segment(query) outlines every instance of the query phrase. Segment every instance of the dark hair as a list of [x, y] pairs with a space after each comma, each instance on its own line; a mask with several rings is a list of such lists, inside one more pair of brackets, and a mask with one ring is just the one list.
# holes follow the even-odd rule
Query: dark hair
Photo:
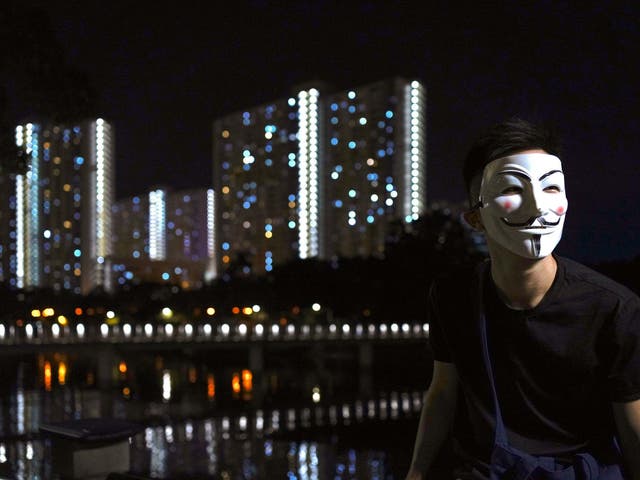
[[477, 191], [480, 187], [479, 181], [485, 166], [494, 160], [519, 151], [534, 149], [541, 149], [550, 154], [560, 156], [560, 143], [556, 134], [547, 126], [533, 124], [517, 117], [515, 117], [494, 125], [488, 129], [477, 139], [468, 152], [463, 165], [463, 176], [471, 207], [477, 202]]

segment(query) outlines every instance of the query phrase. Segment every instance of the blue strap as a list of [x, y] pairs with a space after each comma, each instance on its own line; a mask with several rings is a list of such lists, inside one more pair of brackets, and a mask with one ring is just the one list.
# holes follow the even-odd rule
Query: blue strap
[[508, 440], [496, 391], [491, 361], [489, 353], [487, 336], [486, 321], [483, 306], [483, 287], [485, 274], [488, 263], [483, 261], [477, 269], [478, 279], [476, 283], [475, 296], [474, 301], [479, 319], [484, 364], [487, 372], [494, 404], [496, 421], [495, 435], [494, 444], [508, 446]]

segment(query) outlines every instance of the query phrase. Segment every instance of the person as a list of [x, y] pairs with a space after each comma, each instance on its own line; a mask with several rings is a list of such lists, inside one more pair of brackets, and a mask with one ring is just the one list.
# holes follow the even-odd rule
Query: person
[[[441, 479], [443, 445], [451, 445], [452, 468], [446, 471], [445, 478], [470, 479], [520, 478], [499, 468], [498, 425], [504, 425], [508, 448], [552, 471], [573, 468], [595, 467], [583, 478], [629, 479], [640, 480], [640, 300], [634, 292], [584, 265], [553, 253], [562, 235], [568, 204], [558, 139], [551, 129], [514, 117], [489, 128], [470, 148], [462, 170], [471, 206], [463, 216], [467, 223], [484, 234], [489, 255], [480, 265], [457, 267], [433, 280], [429, 293], [430, 344], [434, 357], [432, 379], [424, 399], [407, 480]], [[594, 192], [594, 202], [607, 192]]]

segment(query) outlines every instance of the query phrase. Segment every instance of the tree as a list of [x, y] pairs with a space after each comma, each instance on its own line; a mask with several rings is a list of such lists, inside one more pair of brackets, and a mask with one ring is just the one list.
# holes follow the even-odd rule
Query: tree
[[11, 173], [25, 168], [20, 162], [20, 150], [15, 147], [14, 134], [15, 126], [26, 121], [44, 120], [55, 123], [67, 123], [95, 116], [97, 112], [97, 93], [86, 73], [67, 63], [64, 50], [56, 39], [48, 14], [41, 8], [26, 6], [23, 2], [4, 1], [0, 11], [0, 159], [1, 173]]

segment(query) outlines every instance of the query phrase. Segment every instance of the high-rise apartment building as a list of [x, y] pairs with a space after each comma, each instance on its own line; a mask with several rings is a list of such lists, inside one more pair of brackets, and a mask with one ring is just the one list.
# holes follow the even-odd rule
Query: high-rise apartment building
[[253, 271], [261, 272], [270, 271], [274, 262], [286, 262], [297, 257], [299, 220], [299, 191], [298, 187], [299, 155], [297, 138], [298, 126], [298, 101], [293, 98], [285, 98], [218, 119], [214, 125], [214, 169], [213, 188], [216, 193], [215, 224], [216, 249], [219, 253], [216, 267], [220, 271], [232, 270], [247, 274]]
[[426, 139], [425, 90], [418, 82], [407, 82], [397, 78], [327, 95], [324, 106], [327, 118], [323, 141], [325, 152], [321, 181], [324, 194], [324, 248], [333, 255], [345, 257], [364, 256], [383, 256], [389, 222], [399, 219], [407, 223], [417, 220], [426, 209]]
[[216, 248], [219, 252], [217, 267], [220, 272], [264, 273], [281, 264], [297, 258], [324, 258], [383, 255], [388, 228], [393, 221], [413, 222], [426, 210], [426, 91], [419, 82], [393, 78], [338, 92], [321, 83], [301, 86], [289, 97], [231, 114], [216, 120], [213, 125], [213, 186], [218, 198], [216, 206]]
[[112, 126], [101, 118], [71, 126], [28, 123], [17, 127], [15, 133], [16, 144], [26, 156], [26, 172], [12, 176], [9, 209], [10, 226], [8, 239], [3, 240], [3, 250], [9, 250], [9, 272], [3, 276], [15, 288], [45, 287], [85, 294], [95, 289], [111, 290], [109, 261], [111, 254], [111, 207], [114, 189], [114, 134]]
[[114, 260], [113, 265], [115, 280], [118, 285], [142, 282], [177, 284], [186, 289], [201, 287], [205, 280], [212, 277], [210, 270], [214, 267], [213, 234], [213, 191], [209, 189], [196, 189], [173, 191], [167, 188], [154, 188], [147, 195], [134, 197], [116, 202], [113, 207], [114, 233]]

